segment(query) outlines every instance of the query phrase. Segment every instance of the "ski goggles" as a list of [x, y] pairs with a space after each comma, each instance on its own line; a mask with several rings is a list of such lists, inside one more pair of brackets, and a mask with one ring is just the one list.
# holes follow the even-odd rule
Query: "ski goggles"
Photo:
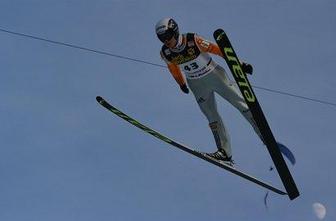
[[170, 31], [167, 31], [162, 34], [157, 34], [158, 37], [160, 41], [164, 43], [166, 41], [167, 41], [171, 40], [174, 36], [174, 32]]

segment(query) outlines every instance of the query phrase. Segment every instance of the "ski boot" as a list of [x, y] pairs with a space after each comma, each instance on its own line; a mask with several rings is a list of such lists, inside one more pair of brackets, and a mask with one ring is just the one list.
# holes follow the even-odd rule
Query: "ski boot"
[[227, 156], [224, 150], [223, 149], [219, 149], [219, 150], [213, 153], [207, 153], [207, 155], [226, 164], [230, 166], [233, 166], [234, 164], [234, 160], [233, 162], [232, 157], [227, 157]]

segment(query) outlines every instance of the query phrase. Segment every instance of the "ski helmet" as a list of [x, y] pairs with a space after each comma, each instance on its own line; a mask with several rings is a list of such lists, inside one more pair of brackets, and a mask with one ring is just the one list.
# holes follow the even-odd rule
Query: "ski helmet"
[[173, 36], [177, 41], [179, 34], [178, 24], [171, 18], [165, 18], [163, 19], [162, 19], [157, 23], [155, 27], [157, 36], [160, 40], [160, 41], [164, 43], [166, 40], [170, 40]]

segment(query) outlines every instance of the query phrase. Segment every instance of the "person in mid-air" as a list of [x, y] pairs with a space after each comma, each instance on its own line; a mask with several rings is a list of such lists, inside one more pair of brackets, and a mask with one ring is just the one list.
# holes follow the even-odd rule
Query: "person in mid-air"
[[[229, 164], [233, 165], [229, 134], [218, 112], [215, 97], [215, 92], [232, 104], [236, 108], [237, 108], [248, 121], [254, 129], [258, 136], [263, 139], [249, 109], [236, 85], [229, 79], [224, 69], [212, 59], [209, 53], [220, 56], [224, 56], [217, 45], [201, 37], [194, 33], [190, 33], [180, 34], [177, 23], [171, 18], [163, 18], [155, 26], [157, 36], [163, 44], [162, 48], [160, 52], [162, 58], [166, 63], [170, 72], [184, 93], [189, 94], [189, 87], [194, 95], [201, 110], [204, 114], [209, 122], [209, 126], [215, 139], [216, 145], [218, 150], [213, 153], [208, 153], [209, 156]], [[245, 73], [252, 74], [253, 69], [251, 65], [246, 63], [242, 62], [242, 68]], [[182, 72], [184, 72], [186, 79], [183, 77]]]

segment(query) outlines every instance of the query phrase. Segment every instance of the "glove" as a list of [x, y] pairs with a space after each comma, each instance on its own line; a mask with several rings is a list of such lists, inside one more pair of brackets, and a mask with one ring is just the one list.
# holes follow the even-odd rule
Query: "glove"
[[182, 84], [184, 85], [180, 85], [181, 90], [185, 93], [188, 94], [189, 92], [189, 90], [186, 84]]
[[242, 62], [241, 65], [243, 72], [248, 74], [252, 75], [253, 71], [253, 69], [252, 65], [244, 62]]

